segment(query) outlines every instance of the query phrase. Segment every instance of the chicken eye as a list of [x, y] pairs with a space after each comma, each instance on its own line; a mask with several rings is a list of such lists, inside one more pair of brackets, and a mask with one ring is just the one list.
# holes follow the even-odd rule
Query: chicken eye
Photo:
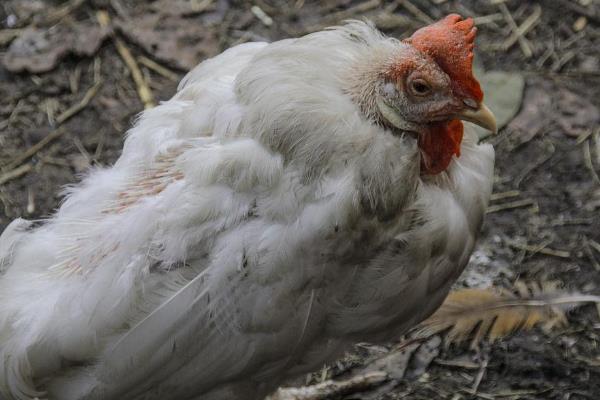
[[412, 93], [418, 96], [423, 96], [428, 95], [431, 91], [431, 87], [425, 80], [421, 79], [414, 79], [410, 84], [410, 86]]

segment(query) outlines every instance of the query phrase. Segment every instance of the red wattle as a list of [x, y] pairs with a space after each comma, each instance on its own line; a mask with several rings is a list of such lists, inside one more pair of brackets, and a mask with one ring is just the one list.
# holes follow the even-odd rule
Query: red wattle
[[454, 155], [460, 157], [460, 147], [463, 136], [463, 123], [459, 120], [451, 120], [443, 123], [433, 124], [428, 132], [419, 135], [418, 144], [421, 150], [421, 173], [427, 175], [433, 175], [438, 174], [447, 169]]

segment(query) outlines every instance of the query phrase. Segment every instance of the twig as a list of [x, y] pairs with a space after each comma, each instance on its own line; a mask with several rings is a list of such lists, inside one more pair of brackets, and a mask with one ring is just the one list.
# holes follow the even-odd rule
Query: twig
[[487, 368], [488, 363], [488, 359], [486, 356], [482, 361], [480, 367], [480, 368], [476, 376], [475, 380], [471, 389], [472, 394], [476, 394], [484, 375]]
[[46, 136], [38, 142], [16, 157], [3, 169], [8, 170], [7, 174], [10, 174], [11, 170], [17, 167], [21, 164], [26, 160], [33, 156], [43, 148], [49, 143], [66, 133], [67, 132], [64, 128], [60, 128], [51, 132]]
[[[77, 65], [73, 71], [69, 74], [69, 86], [72, 94], [75, 94], [79, 92], [79, 87], [81, 76], [81, 69], [80, 65]], [[94, 81], [98, 83], [99, 80]]]
[[578, 225], [591, 225], [594, 219], [590, 218], [576, 218], [564, 219], [560, 218], [560, 219], [554, 221], [549, 225], [553, 227], [559, 226]]
[[527, 76], [547, 76], [547, 77], [564, 79], [568, 78], [581, 79], [583, 78], [588, 79], [600, 79], [600, 71], [594, 70], [571, 70], [563, 72], [556, 72], [539, 69], [535, 70], [522, 71], [522, 73]]
[[469, 388], [464, 388], [460, 390], [462, 391], [473, 396], [486, 400], [495, 400], [495, 397], [492, 395], [484, 393], [472, 393], [471, 389]]
[[512, 241], [507, 241], [509, 246], [535, 254], [538, 253], [557, 257], [562, 258], [570, 258], [571, 256], [570, 252], [560, 250], [556, 250], [545, 247], [535, 246], [520, 243]]
[[4, 46], [8, 44], [22, 33], [23, 29], [3, 29], [1, 30], [0, 31], [0, 46]]
[[536, 64], [538, 68], [542, 68], [548, 59], [554, 55], [555, 55], [554, 43], [553, 42], [549, 42], [549, 46], [548, 47], [544, 52], [538, 59], [536, 62]]
[[551, 71], [556, 72], [557, 72], [566, 64], [575, 57], [578, 53], [578, 51], [573, 50], [569, 50], [571, 51], [568, 51], [554, 63], [551, 67]]
[[340, 20], [346, 19], [357, 14], [363, 13], [372, 9], [376, 8], [380, 6], [382, 2], [381, 0], [368, 0], [346, 9], [332, 14], [330, 18], [326, 19], [334, 22], [338, 22]]
[[600, 178], [595, 170], [592, 160], [589, 141], [585, 141], [583, 145], [583, 149], [584, 163], [585, 165], [589, 170], [591, 174], [594, 181], [598, 184], [600, 184]]
[[256, 5], [255, 5], [251, 7], [251, 11], [265, 26], [269, 27], [273, 25], [273, 20], [263, 9]]
[[24, 164], [17, 168], [11, 170], [1, 175], [0, 176], [0, 185], [2, 185], [9, 181], [17, 178], [27, 173], [33, 169], [33, 166], [30, 164]]
[[73, 105], [66, 110], [62, 113], [56, 118], [56, 124], [60, 125], [78, 113], [86, 107], [97, 93], [102, 85], [102, 81], [98, 81], [87, 91], [81, 101]]
[[101, 81], [102, 57], [97, 56], [95, 58], [94, 56], [93, 69], [93, 74], [94, 82], [98, 82]]
[[[136, 85], [138, 95], [143, 104], [146, 109], [154, 107], [156, 105], [152, 91], [146, 82], [138, 65], [137, 62], [123, 40], [117, 36], [113, 34], [112, 38], [119, 54], [130, 71], [133, 79]], [[110, 15], [105, 11], [98, 11], [96, 15], [97, 19], [101, 26], [105, 27], [110, 24]]]
[[527, 33], [539, 22], [542, 12], [542, 8], [537, 4], [536, 4], [532, 13], [518, 28], [515, 32], [514, 30], [512, 34], [503, 44], [504, 50], [509, 50], [519, 39], [519, 37], [523, 37]]
[[596, 259], [592, 250], [589, 239], [585, 235], [584, 237], [583, 243], [584, 247], [584, 251], [586, 255], [592, 264], [594, 268], [596, 271], [600, 271], [600, 264]]
[[518, 188], [521, 184], [529, 175], [533, 171], [546, 162], [554, 155], [555, 151], [555, 147], [553, 143], [548, 140], [545, 144], [548, 148], [548, 152], [540, 158], [526, 168], [519, 175], [514, 181], [514, 185]]
[[496, 13], [488, 15], [473, 18], [475, 25], [482, 25], [491, 23], [496, 22], [503, 19], [503, 15], [500, 13]]
[[432, 24], [434, 21], [431, 17], [417, 7], [408, 0], [403, 0], [399, 3], [407, 10], [424, 23], [427, 24]]
[[595, 12], [596, 8], [591, 8], [589, 9], [583, 6], [582, 6], [571, 0], [551, 0], [556, 1], [561, 3], [561, 4], [575, 12], [585, 16], [595, 21], [596, 22], [600, 22], [600, 14]]
[[272, 395], [267, 398], [267, 400], [324, 400], [361, 391], [380, 384], [388, 379], [387, 373], [381, 371], [377, 371], [353, 377], [344, 381], [335, 381], [329, 380], [315, 385], [296, 388], [281, 388]]
[[504, 391], [493, 393], [494, 398], [495, 397], [502, 397], [521, 398], [526, 395], [531, 395], [535, 394], [537, 395], [548, 392], [549, 391], [553, 389], [550, 386], [549, 388], [538, 390], [529, 390], [523, 389], [525, 390]]
[[[16, 157], [8, 164], [1, 169], [5, 170], [10, 170], [17, 167], [25, 161], [37, 153], [49, 143], [64, 134], [67, 131], [63, 129], [56, 129], [51, 132], [45, 137], [25, 151]], [[56, 119], [57, 126], [59, 126], [67, 120], [85, 108], [97, 93], [103, 82], [96, 82], [86, 93], [80, 102], [73, 105], [59, 115]]]
[[592, 239], [589, 239], [588, 243], [589, 243], [591, 247], [599, 253], [600, 253], [600, 243], [599, 243]]
[[594, 143], [595, 145], [596, 157], [596, 161], [599, 165], [600, 163], [600, 128], [598, 129], [597, 129], [593, 136]]
[[125, 44], [124, 41], [119, 38], [115, 37], [114, 40], [117, 50], [125, 63], [131, 72], [133, 79], [136, 84], [137, 91], [141, 101], [146, 109], [154, 107], [156, 105], [153, 94], [151, 90], [144, 79], [137, 63], [133, 57], [130, 51]]
[[513, 190], [504, 192], [496, 193], [492, 193], [490, 200], [493, 201], [499, 200], [507, 198], [517, 197], [520, 195], [520, 191], [516, 190]]
[[194, 14], [199, 14], [206, 11], [210, 9], [213, 5], [214, 0], [192, 0], [191, 3], [191, 8]]
[[453, 367], [458, 368], [469, 369], [471, 370], [480, 369], [480, 365], [470, 361], [456, 360], [447, 360], [435, 358], [432, 362], [438, 365]]
[[513, 32], [513, 34], [517, 36], [517, 39], [525, 58], [530, 58], [533, 54], [529, 41], [521, 34], [520, 35], [519, 29], [511, 14], [507, 7], [504, 3], [500, 3], [498, 6], [504, 17], [507, 23], [510, 27]]
[[570, 38], [561, 43], [559, 47], [563, 50], [568, 48], [574, 44], [579, 42], [586, 36], [586, 32], [580, 32], [570, 36]]
[[[594, 130], [593, 129], [589, 129], [584, 133], [580, 134], [577, 138], [576, 143], [576, 145], [579, 145], [587, 140], [594, 132]], [[600, 128], [596, 131], [599, 131], [600, 133]]]
[[88, 0], [72, 0], [67, 2], [63, 5], [56, 9], [50, 12], [43, 20], [43, 25], [52, 25], [59, 21], [77, 9], [84, 4]]
[[537, 202], [534, 200], [529, 198], [527, 199], [519, 200], [512, 202], [495, 205], [489, 206], [485, 213], [492, 213], [496, 212], [510, 209], [526, 207], [531, 206], [537, 206]]
[[175, 73], [166, 68], [152, 60], [144, 56], [139, 56], [138, 60], [141, 64], [152, 70], [162, 76], [170, 80], [175, 82], [179, 81], [179, 76]]
[[[28, 187], [28, 198], [27, 202], [26, 211], [29, 215], [34, 213], [36, 208], [35, 201], [35, 197], [34, 192], [31, 187]], [[30, 164], [26, 164], [24, 165], [28, 165]]]

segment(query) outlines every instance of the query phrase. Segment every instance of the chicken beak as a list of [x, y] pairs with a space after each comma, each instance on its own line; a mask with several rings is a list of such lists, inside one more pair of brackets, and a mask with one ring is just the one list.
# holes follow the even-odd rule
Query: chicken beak
[[467, 108], [456, 116], [460, 119], [471, 122], [477, 125], [489, 130], [496, 135], [497, 131], [497, 126], [496, 119], [494, 115], [491, 111], [485, 104], [481, 103], [478, 109]]

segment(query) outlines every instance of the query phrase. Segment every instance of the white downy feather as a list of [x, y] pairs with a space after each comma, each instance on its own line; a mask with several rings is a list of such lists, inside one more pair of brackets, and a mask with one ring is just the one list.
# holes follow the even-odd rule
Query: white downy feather
[[355, 22], [340, 28], [271, 44], [257, 43], [239, 45], [201, 64], [187, 75], [173, 99], [145, 112], [129, 133], [120, 159], [112, 168], [92, 170], [82, 182], [66, 191], [66, 198], [56, 215], [37, 227], [17, 219], [0, 236], [0, 399], [27, 400], [37, 397], [56, 400], [111, 399], [259, 399], [287, 377], [318, 367], [357, 340], [385, 340], [417, 323], [437, 307], [468, 260], [491, 190], [494, 150], [488, 145], [478, 145], [474, 134], [466, 133], [460, 158], [454, 160], [447, 171], [435, 177], [420, 178], [417, 145], [411, 137], [400, 138], [366, 120], [344, 90], [343, 82], [353, 65], [371, 54], [392, 51], [399, 42], [385, 38], [367, 24]]

